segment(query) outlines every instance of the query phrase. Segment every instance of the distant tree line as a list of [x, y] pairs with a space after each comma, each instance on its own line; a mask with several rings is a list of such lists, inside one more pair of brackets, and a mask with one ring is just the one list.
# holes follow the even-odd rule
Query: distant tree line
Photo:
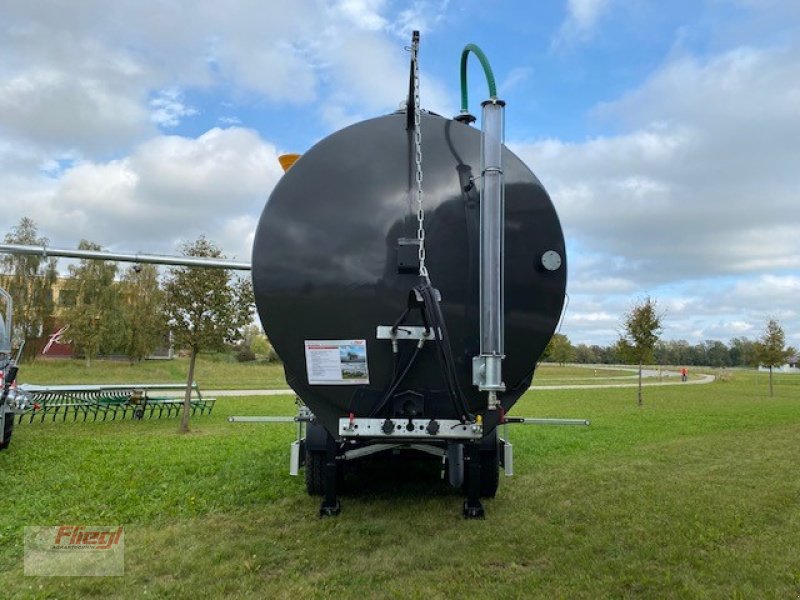
[[[761, 360], [760, 341], [737, 336], [727, 343], [719, 340], [708, 340], [694, 344], [681, 340], [657, 341], [652, 351], [652, 363], [657, 365], [678, 366], [707, 366], [719, 368], [730, 367], [756, 367], [760, 365], [770, 366]], [[609, 345], [571, 344], [564, 334], [556, 334], [559, 338], [549, 349], [543, 358], [543, 362], [590, 364], [626, 364], [631, 362], [626, 349], [617, 342]], [[783, 360], [772, 365], [777, 366], [785, 362], [786, 350], [779, 355]]]

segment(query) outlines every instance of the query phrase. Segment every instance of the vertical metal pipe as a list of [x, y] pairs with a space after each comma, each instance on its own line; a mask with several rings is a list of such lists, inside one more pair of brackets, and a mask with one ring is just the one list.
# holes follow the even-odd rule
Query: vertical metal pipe
[[0, 287], [0, 295], [5, 301], [5, 320], [0, 314], [0, 353], [7, 353], [10, 359], [13, 340], [13, 297], [5, 290]]
[[504, 189], [502, 155], [504, 128], [504, 101], [494, 99], [483, 102], [481, 150], [481, 168], [482, 180], [480, 204], [480, 350], [483, 374], [480, 378], [479, 390], [490, 391], [490, 407], [496, 400], [496, 392], [506, 389], [502, 381], [501, 365], [504, 354], [504, 283], [503, 279], [504, 219]]

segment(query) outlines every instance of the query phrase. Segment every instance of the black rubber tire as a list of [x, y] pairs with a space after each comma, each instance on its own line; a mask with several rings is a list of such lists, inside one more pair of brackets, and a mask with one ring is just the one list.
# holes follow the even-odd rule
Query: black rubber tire
[[307, 451], [305, 461], [305, 476], [306, 488], [308, 495], [317, 496], [324, 494], [324, 483], [325, 479], [324, 474], [326, 458], [326, 453], [317, 451]]
[[3, 441], [0, 445], [0, 450], [4, 450], [8, 448], [11, 440], [14, 425], [14, 421], [15, 415], [12, 413], [7, 413], [6, 416], [5, 421]]

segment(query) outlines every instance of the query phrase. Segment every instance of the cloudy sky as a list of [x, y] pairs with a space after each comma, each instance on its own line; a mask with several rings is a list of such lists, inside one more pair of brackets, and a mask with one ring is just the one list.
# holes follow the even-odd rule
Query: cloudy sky
[[[575, 343], [610, 343], [616, 338], [622, 313], [643, 295], [655, 296], [666, 313], [664, 338], [697, 341], [759, 335], [767, 318], [781, 319], [790, 342], [800, 347], [800, 5], [796, 0], [554, 0], [550, 2], [459, 0], [357, 0], [115, 1], [85, 0], [70, 2], [38, 0], [0, 3], [0, 232], [6, 232], [24, 215], [32, 217], [54, 246], [74, 247], [82, 237], [117, 251], [175, 253], [176, 244], [205, 233], [230, 255], [248, 261], [254, 227], [264, 203], [281, 172], [275, 156], [286, 151], [302, 152], [328, 134], [350, 123], [396, 109], [407, 85], [407, 45], [412, 27], [421, 29], [422, 104], [446, 116], [458, 113], [458, 60], [465, 43], [478, 43], [489, 56], [497, 76], [499, 95], [508, 102], [506, 140], [546, 185], [559, 212], [568, 242], [570, 304], [561, 330]], [[486, 96], [475, 66], [473, 100]]]

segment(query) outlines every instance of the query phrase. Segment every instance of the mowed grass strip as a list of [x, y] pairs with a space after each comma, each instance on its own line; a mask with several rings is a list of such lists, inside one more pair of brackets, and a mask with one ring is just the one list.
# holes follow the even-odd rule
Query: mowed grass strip
[[[306, 496], [302, 481], [288, 477], [288, 445], [295, 433], [292, 425], [228, 424], [229, 414], [293, 414], [292, 397], [220, 398], [211, 417], [196, 417], [191, 435], [178, 435], [175, 420], [110, 423], [20, 425], [9, 452], [0, 453], [0, 482], [8, 502], [0, 517], [0, 589], [3, 597], [31, 598], [140, 597], [202, 598], [227, 596], [249, 598], [340, 597], [395, 598], [636, 597], [760, 597], [793, 598], [800, 594], [800, 476], [800, 395], [795, 384], [779, 385], [770, 400], [762, 377], [740, 374], [714, 384], [647, 389], [643, 408], [635, 406], [635, 390], [559, 390], [528, 393], [513, 411], [523, 416], [591, 418], [591, 428], [514, 427], [516, 476], [502, 479], [498, 497], [486, 501], [487, 520], [468, 523], [460, 517], [461, 497], [438, 480], [435, 462], [425, 469], [393, 468], [389, 474], [368, 470], [362, 490], [342, 497], [343, 513], [338, 519], [317, 519], [319, 499]], [[22, 574], [22, 526], [67, 523], [126, 524], [126, 576], [119, 578], [30, 578]]]

